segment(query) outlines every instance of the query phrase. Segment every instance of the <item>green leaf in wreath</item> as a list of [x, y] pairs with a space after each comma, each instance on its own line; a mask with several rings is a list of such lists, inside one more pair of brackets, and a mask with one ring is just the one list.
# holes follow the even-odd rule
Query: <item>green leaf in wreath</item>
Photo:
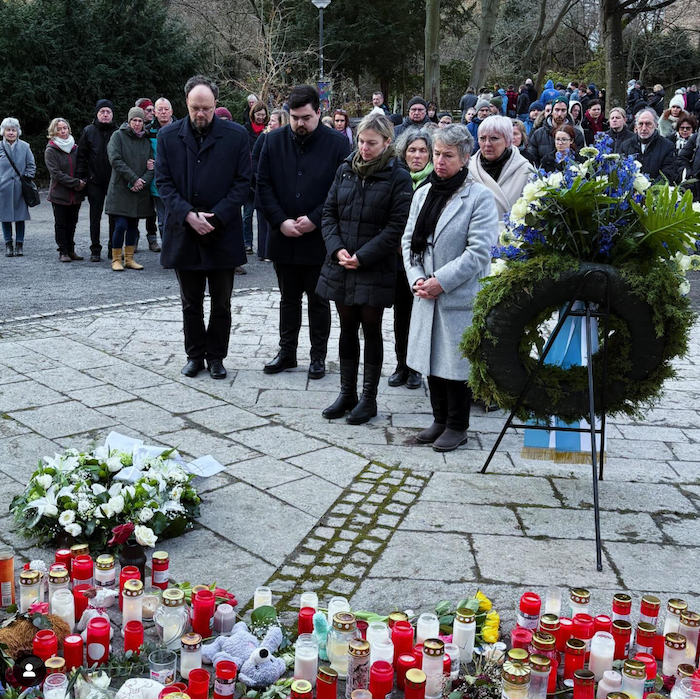
[[254, 625], [264, 625], [270, 623], [274, 623], [277, 619], [277, 614], [276, 610], [273, 606], [263, 605], [253, 610], [251, 614], [251, 623]]
[[448, 697], [448, 699], [462, 699], [463, 695], [463, 691], [458, 690], [451, 692]]
[[438, 602], [435, 608], [436, 615], [441, 616], [449, 613], [452, 608], [452, 605], [450, 601], [443, 600]]
[[86, 537], [90, 537], [94, 533], [96, 526], [96, 521], [94, 520], [90, 520], [85, 523], [84, 529], [84, 533]]

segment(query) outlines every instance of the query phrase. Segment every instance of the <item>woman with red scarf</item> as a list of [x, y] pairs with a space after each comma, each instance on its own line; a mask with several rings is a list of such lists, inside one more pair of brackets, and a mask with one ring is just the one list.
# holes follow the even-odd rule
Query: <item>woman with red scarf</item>
[[[245, 123], [245, 127], [248, 131], [250, 150], [252, 154], [256, 142], [258, 138], [266, 128], [269, 118], [268, 110], [264, 102], [259, 101], [254, 104], [249, 113], [251, 119]], [[255, 180], [255, 174], [253, 174], [250, 193], [243, 210], [243, 230], [246, 253], [253, 254], [253, 239], [252, 218], [254, 210], [256, 181]]]
[[589, 100], [581, 125], [584, 131], [586, 145], [593, 145], [595, 141], [595, 137], [597, 133], [603, 132], [608, 130], [609, 126], [607, 122], [604, 118], [602, 105], [601, 101], [597, 99]]

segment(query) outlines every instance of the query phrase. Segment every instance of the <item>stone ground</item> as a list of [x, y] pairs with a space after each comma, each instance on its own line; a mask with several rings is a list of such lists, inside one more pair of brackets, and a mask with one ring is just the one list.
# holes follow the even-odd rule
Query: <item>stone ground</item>
[[[355, 609], [430, 611], [439, 599], [458, 600], [481, 587], [500, 609], [509, 629], [517, 600], [525, 588], [541, 592], [549, 585], [590, 587], [596, 612], [609, 611], [612, 593], [621, 590], [699, 601], [700, 489], [700, 327], [694, 329], [691, 356], [678, 363], [679, 379], [669, 384], [664, 400], [641, 425], [629, 420], [610, 421], [608, 459], [601, 488], [604, 569], [596, 573], [590, 467], [521, 460], [522, 435], [508, 435], [487, 476], [479, 473], [505, 416], [473, 409], [469, 444], [446, 456], [410, 442], [416, 431], [432, 421], [427, 391], [380, 386], [379, 415], [368, 425], [355, 427], [322, 419], [319, 411], [333, 400], [338, 388], [337, 323], [333, 325], [327, 376], [318, 382], [307, 379], [308, 337], [303, 330], [299, 369], [271, 377], [262, 373], [262, 364], [276, 353], [279, 296], [276, 290], [236, 290], [233, 301], [233, 322], [227, 380], [186, 379], [179, 374], [184, 358], [179, 300], [166, 296], [107, 309], [91, 308], [33, 319], [0, 322], [0, 515], [23, 487], [40, 458], [64, 447], [89, 448], [114, 430], [197, 457], [211, 452], [227, 470], [197, 484], [203, 497], [202, 516], [193, 531], [162, 546], [171, 553], [173, 578], [195, 582], [215, 581], [235, 591], [243, 609], [259, 584], [269, 584], [282, 605], [295, 605], [300, 589], [316, 589], [324, 602], [332, 594], [346, 595]], [[49, 554], [15, 535], [9, 514], [0, 517], [0, 539], [16, 548], [23, 559]], [[386, 374], [393, 370], [390, 311], [386, 316]]]

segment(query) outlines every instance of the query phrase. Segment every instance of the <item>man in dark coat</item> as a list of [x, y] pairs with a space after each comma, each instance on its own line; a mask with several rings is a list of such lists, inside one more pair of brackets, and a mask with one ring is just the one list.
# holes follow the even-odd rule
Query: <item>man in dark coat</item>
[[264, 369], [265, 373], [274, 374], [297, 366], [297, 349], [301, 320], [303, 294], [307, 293], [311, 346], [310, 378], [318, 379], [325, 375], [325, 360], [330, 329], [330, 310], [328, 301], [317, 296], [315, 290], [326, 251], [321, 232], [321, 221], [324, 203], [337, 169], [351, 150], [346, 134], [320, 126], [319, 94], [314, 87], [297, 85], [289, 95], [290, 125], [269, 132], [261, 151], [257, 174], [257, 190], [265, 218], [270, 225], [266, 254], [275, 264], [281, 294], [280, 313], [280, 352]]
[[695, 202], [700, 202], [700, 170], [700, 148], [698, 142], [698, 132], [689, 138], [677, 157], [677, 181], [681, 182], [687, 179], [697, 180], [687, 187], [693, 192], [693, 198]]
[[[546, 118], [542, 126], [531, 133], [527, 151], [537, 168], [544, 156], [556, 150], [552, 131], [556, 127], [567, 124], [573, 127], [573, 122], [568, 113], [568, 105], [565, 98], [559, 97], [554, 100], [551, 115]], [[579, 129], [574, 129], [577, 150], [585, 146], [584, 137]]]
[[[107, 154], [107, 146], [112, 135], [117, 127], [113, 122], [114, 106], [110, 100], [102, 99], [96, 102], [96, 119], [82, 131], [78, 147], [76, 176], [87, 183], [87, 196], [90, 208], [91, 262], [99, 262], [101, 258], [100, 225], [106, 196], [112, 171]], [[114, 231], [114, 218], [109, 216], [109, 232], [108, 247], [111, 251], [111, 242]]]
[[636, 130], [635, 138], [627, 140], [616, 146], [615, 152], [625, 155], [631, 155], [642, 164], [641, 172], [649, 176], [652, 181], [659, 181], [664, 177], [671, 183], [675, 182], [676, 170], [676, 150], [673, 143], [658, 132], [658, 118], [652, 109], [648, 108], [637, 113], [635, 118]]
[[431, 122], [427, 115], [427, 103], [421, 96], [415, 96], [408, 102], [408, 116], [403, 120], [402, 124], [395, 128], [395, 139], [397, 139], [407, 130], [413, 128], [420, 128], [424, 125]]
[[465, 94], [461, 97], [459, 105], [462, 115], [461, 117], [464, 121], [464, 116], [468, 110], [470, 108], [475, 106], [478, 100], [474, 86], [469, 86]]
[[[159, 194], [165, 204], [166, 212], [160, 261], [165, 268], [176, 270], [182, 297], [185, 344], [188, 360], [181, 373], [192, 378], [204, 369], [205, 358], [212, 378], [221, 379], [227, 377], [223, 361], [227, 354], [231, 324], [230, 300], [233, 287], [235, 267], [246, 262], [242, 230], [241, 209], [250, 189], [251, 167], [247, 133], [243, 127], [233, 122], [220, 120], [215, 114], [218, 86], [200, 74], [188, 80], [185, 89], [188, 117], [160, 129], [157, 139], [156, 182]], [[204, 292], [208, 282], [211, 301], [209, 324], [205, 330], [203, 314]]]

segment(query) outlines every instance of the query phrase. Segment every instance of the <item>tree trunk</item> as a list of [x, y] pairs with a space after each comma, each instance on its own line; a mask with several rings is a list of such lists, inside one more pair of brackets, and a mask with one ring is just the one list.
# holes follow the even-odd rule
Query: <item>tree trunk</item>
[[624, 107], [626, 103], [625, 80], [625, 65], [623, 47], [623, 11], [620, 5], [620, 0], [601, 0], [601, 24], [603, 28], [603, 41], [605, 53], [606, 85], [606, 108], [609, 109], [615, 106]]
[[546, 73], [546, 69], [549, 56], [549, 51], [546, 45], [541, 56], [537, 75], [535, 81], [535, 87], [538, 94], [541, 94], [543, 87], [545, 81], [544, 80]]
[[440, 55], [439, 51], [440, 33], [440, 0], [426, 0], [425, 45], [424, 74], [424, 99], [440, 105]]
[[478, 89], [485, 84], [489, 64], [491, 48], [493, 43], [496, 22], [498, 15], [500, 0], [481, 0], [481, 24], [478, 41], [473, 62], [470, 82]]

